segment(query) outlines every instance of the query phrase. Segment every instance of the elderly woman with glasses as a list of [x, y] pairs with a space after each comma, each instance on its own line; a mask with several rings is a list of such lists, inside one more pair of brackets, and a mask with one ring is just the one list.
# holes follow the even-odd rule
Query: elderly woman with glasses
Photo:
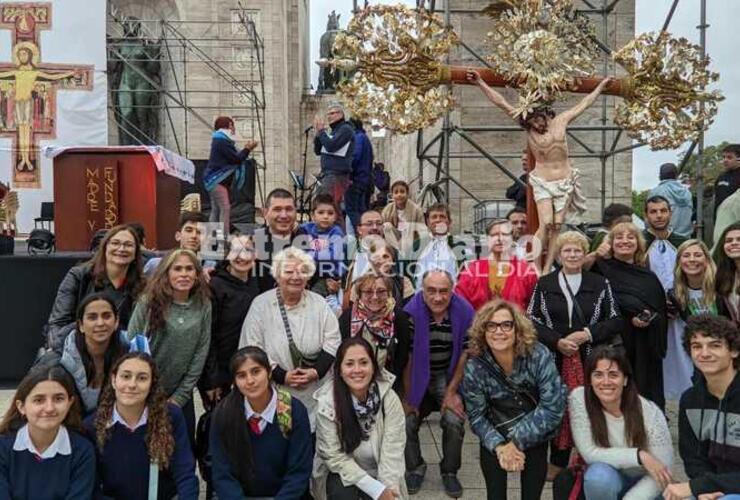
[[386, 369], [395, 375], [394, 389], [400, 393], [402, 386], [402, 374], [408, 360], [413, 328], [408, 315], [393, 297], [393, 285], [390, 278], [370, 272], [359, 278], [352, 287], [356, 298], [338, 319], [342, 339], [360, 336], [369, 342], [379, 366]]
[[463, 384], [466, 411], [473, 431], [480, 439], [480, 462], [487, 489], [487, 499], [492, 500], [506, 500], [508, 472], [520, 472], [522, 500], [535, 500], [540, 498], [547, 472], [547, 454], [548, 442], [558, 427], [564, 413], [566, 390], [562, 383], [552, 356], [545, 346], [537, 342], [537, 333], [532, 323], [515, 304], [498, 299], [488, 303], [477, 312], [470, 332], [471, 356], [466, 363]]
[[315, 427], [316, 402], [312, 396], [323, 382], [332, 365], [341, 340], [336, 317], [324, 298], [318, 294], [306, 289], [308, 282], [315, 271], [315, 262], [308, 254], [294, 247], [289, 247], [273, 256], [272, 273], [277, 283], [277, 287], [259, 295], [254, 299], [244, 321], [238, 347], [257, 346], [267, 353], [272, 369], [272, 377], [279, 387], [285, 388], [308, 408], [312, 431]]

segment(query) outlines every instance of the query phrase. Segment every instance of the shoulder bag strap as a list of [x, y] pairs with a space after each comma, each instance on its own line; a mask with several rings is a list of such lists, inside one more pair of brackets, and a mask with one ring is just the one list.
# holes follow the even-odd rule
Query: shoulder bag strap
[[276, 288], [276, 295], [281, 317], [286, 335], [288, 340], [289, 349], [294, 368], [300, 368], [303, 358], [303, 357], [300, 351], [297, 347], [294, 341], [287, 314], [282, 296], [279, 288]]
[[579, 304], [576, 299], [571, 287], [564, 273], [562, 273], [566, 286], [567, 291], [573, 303], [573, 310], [577, 317], [581, 321], [583, 328], [588, 327], [588, 323], [582, 310]]
[[148, 497], [148, 500], [157, 500], [158, 496], [158, 489], [159, 469], [158, 465], [154, 462], [150, 462], [149, 471]]

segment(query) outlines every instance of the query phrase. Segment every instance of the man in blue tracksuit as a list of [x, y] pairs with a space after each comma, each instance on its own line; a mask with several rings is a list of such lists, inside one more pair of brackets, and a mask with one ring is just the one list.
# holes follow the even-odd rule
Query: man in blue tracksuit
[[368, 208], [368, 201], [373, 187], [372, 178], [373, 152], [371, 143], [363, 127], [362, 121], [353, 117], [350, 122], [354, 127], [354, 149], [352, 161], [352, 172], [351, 185], [345, 194], [345, 209], [356, 232], [361, 214], [365, 212]]
[[328, 125], [320, 118], [315, 119], [314, 124], [315, 135], [314, 142], [314, 151], [316, 155], [320, 155], [321, 177], [321, 191], [330, 194], [334, 200], [341, 214], [345, 194], [351, 182], [353, 151], [354, 153], [354, 130], [352, 126], [345, 118], [344, 110], [341, 104], [337, 102], [329, 103], [326, 114]]

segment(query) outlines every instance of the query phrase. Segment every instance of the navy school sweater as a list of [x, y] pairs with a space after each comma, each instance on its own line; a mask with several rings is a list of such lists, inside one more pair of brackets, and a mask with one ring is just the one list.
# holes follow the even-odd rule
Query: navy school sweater
[[[134, 500], [147, 500], [148, 494], [150, 460], [145, 439], [148, 425], [143, 425], [132, 432], [124, 425], [116, 424], [111, 428], [111, 434], [102, 452], [96, 445], [98, 474], [97, 498], [104, 498]], [[168, 403], [168, 410], [172, 424], [175, 446], [168, 469], [160, 470], [158, 498], [170, 498], [176, 494], [180, 500], [197, 500], [199, 491], [197, 478], [195, 474], [195, 462], [187, 435], [186, 426], [182, 411], [175, 405]], [[85, 430], [95, 440], [95, 413], [84, 421]]]
[[[219, 500], [242, 500], [246, 497], [270, 497], [276, 500], [295, 500], [301, 498], [308, 488], [313, 464], [313, 447], [307, 409], [297, 398], [291, 398], [292, 430], [287, 440], [282, 434], [277, 422], [277, 416], [268, 424], [260, 435], [250, 434], [255, 469], [252, 480], [247, 484], [241, 484], [234, 473], [219, 436], [220, 431], [212, 420], [210, 440], [210, 448], [212, 456], [212, 480]], [[245, 415], [244, 425], [249, 426]]]
[[0, 500], [79, 500], [92, 498], [95, 481], [95, 456], [92, 444], [82, 436], [68, 429], [72, 453], [68, 455], [58, 454], [51, 458], [40, 460], [29, 451], [14, 451], [15, 432], [0, 436]]

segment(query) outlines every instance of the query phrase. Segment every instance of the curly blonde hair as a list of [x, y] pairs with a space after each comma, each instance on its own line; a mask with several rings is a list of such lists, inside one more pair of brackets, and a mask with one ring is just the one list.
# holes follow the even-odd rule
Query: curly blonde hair
[[532, 353], [537, 342], [537, 334], [534, 325], [516, 305], [503, 299], [495, 299], [484, 305], [476, 314], [471, 327], [468, 333], [470, 342], [470, 355], [479, 356], [489, 348], [486, 339], [486, 323], [490, 321], [494, 314], [500, 310], [508, 310], [513, 319], [515, 339], [514, 350], [517, 357], [527, 356]]
[[613, 245], [614, 235], [623, 232], [627, 232], [635, 236], [637, 241], [637, 249], [634, 256], [634, 264], [645, 267], [647, 266], [647, 247], [645, 239], [642, 233], [636, 225], [631, 222], [622, 222], [613, 226], [607, 237], [608, 242], [612, 248], [611, 253], [613, 258]]
[[[172, 425], [167, 406], [167, 398], [159, 382], [159, 374], [154, 361], [148, 354], [140, 352], [131, 352], [119, 358], [111, 370], [109, 380], [114, 379], [122, 363], [130, 359], [138, 359], [147, 363], [151, 371], [151, 384], [149, 393], [146, 399], [147, 417], [147, 428], [145, 440], [150, 459], [163, 469], [168, 467], [175, 448]], [[110, 382], [103, 389], [99, 401], [95, 420], [96, 442], [102, 454], [106, 443], [110, 439], [112, 427], [110, 425], [116, 400], [115, 390]]]
[[690, 239], [681, 244], [677, 251], [676, 260], [674, 270], [674, 295], [681, 309], [686, 309], [689, 299], [689, 288], [687, 279], [681, 267], [680, 259], [682, 254], [690, 247], [695, 246], [699, 246], [703, 253], [706, 261], [706, 266], [702, 283], [702, 288], [703, 296], [702, 301], [706, 307], [714, 304], [716, 295], [715, 286], [716, 266], [713, 261], [709, 250], [705, 243], [697, 239]]

